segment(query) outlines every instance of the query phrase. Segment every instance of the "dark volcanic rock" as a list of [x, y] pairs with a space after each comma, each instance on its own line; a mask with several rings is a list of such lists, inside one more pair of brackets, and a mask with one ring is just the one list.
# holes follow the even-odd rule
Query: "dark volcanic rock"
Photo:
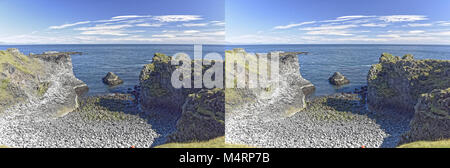
[[350, 81], [344, 76], [339, 72], [335, 72], [329, 79], [329, 82], [334, 85], [341, 86], [339, 85], [344, 85], [350, 83]]
[[413, 119], [411, 122], [411, 127], [410, 131], [403, 136], [400, 144], [412, 142], [416, 141], [429, 140], [435, 140], [450, 139], [450, 88], [443, 90], [434, 90], [430, 93], [424, 94], [419, 98], [418, 102], [415, 107], [415, 114]]
[[372, 65], [367, 78], [368, 82], [368, 103], [370, 108], [376, 110], [381, 110], [384, 108], [391, 108], [410, 113], [414, 113], [414, 106], [416, 105], [421, 94], [428, 93], [435, 89], [445, 89], [450, 87], [450, 60], [433, 60], [429, 59], [421, 60], [414, 60], [413, 55], [406, 55], [402, 58], [385, 53], [383, 53], [378, 64]]
[[106, 84], [110, 86], [114, 86], [119, 85], [123, 83], [123, 80], [118, 77], [117, 75], [112, 72], [108, 72], [106, 76], [103, 78], [103, 82]]
[[[177, 111], [182, 114], [176, 125], [177, 130], [169, 136], [169, 141], [174, 142], [181, 142], [212, 139], [224, 135], [224, 117], [225, 110], [223, 109], [225, 96], [224, 95], [223, 89], [211, 89], [189, 88], [173, 88], [171, 81], [172, 73], [176, 70], [177, 66], [170, 64], [172, 57], [160, 53], [156, 53], [153, 58], [151, 64], [145, 65], [140, 75], [140, 85], [137, 90], [136, 96], [144, 110], [148, 111], [157, 108], [164, 108], [170, 111]], [[203, 66], [203, 71], [208, 68], [210, 66]], [[190, 63], [200, 63], [197, 60]]]
[[449, 106], [448, 89], [450, 86], [450, 60], [433, 60], [429, 59], [421, 60], [414, 60], [413, 55], [406, 55], [402, 58], [385, 53], [383, 53], [378, 64], [373, 65], [368, 74], [368, 104], [370, 109], [377, 111], [382, 111], [388, 109], [392, 109], [410, 115], [414, 114], [411, 124], [411, 131], [403, 136], [401, 143], [409, 142], [419, 140], [435, 140], [443, 138], [450, 138], [449, 133]]
[[225, 95], [223, 89], [204, 89], [197, 93], [190, 94], [183, 106], [182, 111], [181, 117], [177, 123], [177, 131], [173, 134], [169, 136], [169, 142], [186, 142], [194, 140], [205, 141], [220, 136], [224, 136], [225, 128], [225, 105], [224, 107]]

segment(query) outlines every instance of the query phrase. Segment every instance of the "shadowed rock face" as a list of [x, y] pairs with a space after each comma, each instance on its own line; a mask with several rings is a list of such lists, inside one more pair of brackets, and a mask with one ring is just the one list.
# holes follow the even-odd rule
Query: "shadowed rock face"
[[[175, 89], [171, 83], [171, 75], [178, 67], [170, 64], [172, 57], [157, 53], [154, 56], [151, 64], [145, 65], [140, 75], [140, 84], [141, 90], [139, 94], [139, 100], [144, 110], [150, 110], [157, 107], [162, 107], [180, 112], [181, 116], [176, 125], [177, 131], [170, 135], [168, 141], [173, 142], [201, 141], [211, 139], [219, 136], [223, 136], [225, 131], [225, 110], [227, 106], [231, 113], [246, 104], [250, 104], [257, 100], [258, 101], [265, 104], [263, 111], [269, 114], [280, 114], [283, 116], [290, 115], [302, 109], [306, 105], [304, 101], [305, 96], [304, 92], [312, 93], [315, 87], [308, 81], [302, 78], [299, 71], [298, 58], [296, 53], [280, 53], [280, 74], [282, 78], [280, 83], [273, 83], [270, 88], [250, 89], [221, 89], [217, 88], [211, 89]], [[210, 66], [203, 66], [203, 74]], [[246, 52], [242, 49], [236, 49], [235, 52]], [[192, 61], [193, 64], [198, 64], [198, 61]], [[258, 107], [250, 110], [261, 110]]]
[[384, 108], [391, 108], [410, 113], [414, 113], [414, 106], [416, 105], [421, 94], [428, 93], [435, 89], [445, 89], [450, 87], [450, 60], [432, 60], [428, 59], [424, 60], [414, 60], [413, 55], [406, 55], [402, 58], [385, 53], [380, 58], [379, 63], [372, 66], [367, 77], [368, 83], [368, 101], [369, 107], [375, 110], [381, 110]]
[[[179, 112], [181, 116], [176, 125], [177, 131], [170, 135], [168, 141], [171, 142], [184, 142], [198, 140], [207, 140], [224, 135], [224, 117], [225, 111], [223, 107], [224, 95], [223, 89], [178, 88], [173, 88], [171, 81], [172, 73], [180, 66], [171, 65], [171, 57], [164, 55], [166, 54], [156, 53], [153, 58], [151, 64], [145, 65], [140, 75], [140, 84], [139, 101], [144, 110], [151, 110], [154, 108], [165, 108], [171, 111]], [[203, 72], [211, 66], [203, 66]], [[199, 61], [192, 61], [191, 63], [199, 64]]]
[[404, 136], [400, 143], [404, 143], [419, 140], [436, 140], [442, 138], [450, 138], [449, 133], [450, 122], [449, 117], [448, 89], [450, 86], [450, 60], [414, 60], [413, 55], [406, 55], [401, 58], [390, 54], [383, 53], [378, 64], [373, 65], [368, 74], [368, 100], [369, 108], [376, 111], [387, 109], [395, 109], [395, 111], [403, 112], [407, 114], [414, 114], [411, 124], [411, 131]]
[[439, 140], [446, 139], [450, 138], [450, 88], [443, 90], [434, 90], [430, 93], [421, 95], [415, 107], [415, 112], [413, 120], [411, 122], [411, 130], [402, 137], [400, 144], [412, 142], [416, 141], [429, 140]]
[[60, 53], [42, 54], [26, 56], [21, 53], [18, 49], [9, 49], [6, 51], [0, 51], [0, 80], [2, 83], [0, 101], [1, 106], [6, 108], [0, 109], [7, 113], [24, 115], [29, 116], [35, 116], [36, 120], [41, 119], [59, 117], [64, 115], [72, 111], [78, 107], [78, 97], [87, 92], [88, 88], [86, 84], [74, 76], [72, 68], [71, 58], [69, 53]]

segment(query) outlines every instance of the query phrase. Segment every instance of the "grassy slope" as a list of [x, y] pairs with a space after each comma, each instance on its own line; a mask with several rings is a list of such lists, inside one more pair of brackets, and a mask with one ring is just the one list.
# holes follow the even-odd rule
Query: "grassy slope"
[[450, 139], [446, 139], [448, 140], [434, 141], [422, 141], [414, 142], [406, 144], [404, 144], [397, 147], [400, 148], [450, 148]]
[[225, 137], [219, 137], [208, 141], [202, 142], [181, 143], [173, 143], [165, 144], [155, 147], [158, 148], [250, 148], [249, 146], [243, 145], [226, 144], [225, 141]]

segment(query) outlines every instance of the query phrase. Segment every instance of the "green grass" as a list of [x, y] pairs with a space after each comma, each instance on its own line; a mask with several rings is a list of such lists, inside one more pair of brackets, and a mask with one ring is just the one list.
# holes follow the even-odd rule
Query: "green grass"
[[165, 144], [155, 147], [156, 148], [252, 148], [246, 145], [242, 145], [230, 144], [225, 143], [225, 137], [222, 136], [208, 141], [203, 142], [199, 142], [181, 143], [171, 143]]
[[4, 145], [0, 145], [0, 148], [9, 148], [9, 146]]
[[27, 74], [31, 74], [38, 69], [40, 65], [33, 60], [26, 56], [21, 54], [15, 56], [7, 51], [2, 50], [1, 52], [0, 50], [0, 71], [4, 70], [3, 69], [2, 65], [3, 63], [7, 63], [12, 65], [19, 70]]
[[419, 141], [406, 144], [404, 144], [397, 147], [399, 148], [450, 148], [450, 139], [446, 139], [448, 140], [432, 141]]

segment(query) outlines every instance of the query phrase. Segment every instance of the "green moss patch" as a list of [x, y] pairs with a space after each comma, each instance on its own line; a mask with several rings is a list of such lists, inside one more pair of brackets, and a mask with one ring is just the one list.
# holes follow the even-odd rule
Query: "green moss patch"
[[9, 64], [13, 66], [15, 68], [27, 74], [32, 74], [41, 66], [36, 61], [29, 57], [22, 54], [14, 54], [7, 51], [2, 50], [1, 52], [0, 50], [0, 72], [2, 72], [4, 68], [3, 66], [5, 66], [2, 64]]
[[401, 145], [396, 148], [450, 148], [450, 139], [446, 139], [448, 140], [432, 141], [422, 141], [414, 142], [406, 144]]
[[208, 141], [199, 142], [179, 143], [171, 143], [165, 144], [155, 147], [156, 148], [251, 148], [251, 147], [246, 145], [230, 144], [225, 143], [225, 137], [222, 136]]

